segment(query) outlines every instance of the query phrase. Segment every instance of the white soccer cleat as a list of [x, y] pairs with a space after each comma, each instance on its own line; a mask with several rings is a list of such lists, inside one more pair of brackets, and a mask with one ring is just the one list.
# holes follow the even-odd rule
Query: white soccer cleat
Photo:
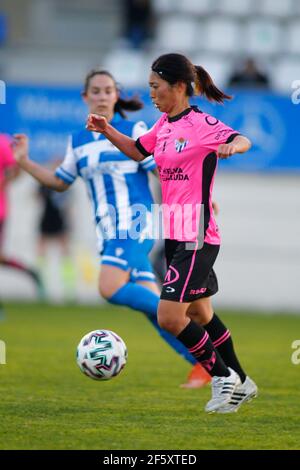
[[230, 376], [226, 377], [222, 377], [214, 376], [212, 379], [212, 397], [210, 401], [206, 404], [205, 409], [206, 412], [214, 412], [225, 405], [230, 402], [233, 394], [237, 388], [241, 383], [240, 379], [238, 375], [235, 371], [230, 368], [228, 368], [230, 372]]
[[254, 381], [249, 377], [247, 376], [244, 382], [237, 387], [228, 403], [222, 407], [218, 409], [218, 413], [227, 413], [236, 412], [243, 403], [250, 401], [258, 395], [258, 388]]

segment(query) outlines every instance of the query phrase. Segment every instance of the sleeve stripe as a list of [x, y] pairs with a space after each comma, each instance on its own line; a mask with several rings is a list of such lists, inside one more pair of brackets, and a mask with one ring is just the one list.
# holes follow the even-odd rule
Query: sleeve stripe
[[75, 179], [76, 178], [70, 175], [61, 168], [58, 168], [55, 172], [55, 176], [59, 177], [61, 179], [65, 182], [69, 184], [73, 183]]
[[146, 170], [156, 168], [156, 166], [155, 162], [151, 162], [146, 165], [143, 165], [143, 169]]
[[151, 171], [156, 168], [156, 164], [154, 159], [152, 155], [140, 162], [141, 167], [146, 171]]
[[240, 135], [242, 135], [238, 133], [235, 133], [231, 134], [228, 138], [226, 142], [226, 144], [231, 143], [235, 137]]
[[55, 176], [59, 178], [64, 181], [64, 182], [68, 184], [72, 184], [74, 182], [72, 181], [71, 181], [67, 178], [58, 172], [55, 172]]
[[149, 155], [153, 155], [151, 153], [147, 152], [147, 151], [142, 145], [139, 138], [138, 138], [135, 143], [136, 146], [139, 151], [146, 157], [151, 156]]
[[113, 256], [106, 255], [102, 256], [102, 261], [107, 261], [116, 263], [127, 267], [128, 263], [127, 261]]
[[69, 172], [65, 170], [61, 165], [59, 168], [59, 169], [67, 176], [73, 179], [77, 178]]
[[146, 168], [148, 166], [154, 164], [152, 163], [156, 163], [155, 162], [153, 157], [148, 157], [142, 161], [141, 164], [143, 168]]

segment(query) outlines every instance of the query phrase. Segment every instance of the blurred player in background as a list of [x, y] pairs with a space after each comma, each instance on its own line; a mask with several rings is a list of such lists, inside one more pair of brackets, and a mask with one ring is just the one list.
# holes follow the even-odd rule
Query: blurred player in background
[[270, 89], [270, 80], [267, 74], [259, 69], [254, 59], [250, 57], [245, 60], [245, 62], [236, 70], [234, 70], [232, 74], [229, 78], [228, 86], [238, 88], [255, 89], [253, 88], [262, 89]]
[[[39, 266], [46, 277], [48, 247], [56, 245], [58, 247], [60, 256], [60, 275], [63, 282], [64, 292], [66, 300], [70, 301], [74, 300], [75, 288], [75, 276], [74, 263], [71, 256], [70, 249], [70, 193], [65, 193], [61, 194], [40, 184], [38, 191], [39, 199], [42, 205], [38, 230], [39, 231], [38, 246]], [[54, 162], [51, 166], [56, 168], [58, 162]], [[45, 278], [44, 285], [46, 286]]]
[[[144, 313], [165, 340], [188, 361], [195, 366], [198, 376], [198, 385], [203, 385], [210, 377], [189, 352], [185, 346], [169, 333], [158, 326], [157, 319], [157, 311], [159, 300], [159, 291], [148, 256], [154, 242], [146, 236], [150, 228], [152, 196], [149, 188], [148, 173], [156, 168], [153, 158], [149, 157], [139, 164], [134, 162], [110, 143], [104, 136], [84, 130], [71, 135], [65, 159], [59, 167], [53, 172], [31, 161], [28, 156], [28, 138], [23, 135], [17, 135], [14, 148], [17, 161], [22, 168], [47, 187], [60, 192], [67, 190], [79, 175], [84, 179], [93, 208], [97, 232], [99, 253], [101, 254], [101, 267], [99, 281], [99, 293], [112, 304], [127, 306]], [[142, 108], [142, 103], [134, 98], [128, 100], [122, 99], [116, 81], [109, 72], [100, 70], [92, 70], [86, 78], [82, 95], [90, 113], [98, 113], [131, 138], [136, 139], [147, 131], [144, 122], [127, 121], [124, 110], [134, 111]], [[129, 232], [133, 224], [134, 214], [130, 214], [134, 204], [143, 204], [147, 211], [144, 226], [137, 239], [130, 238]]]
[[4, 227], [8, 214], [6, 190], [10, 182], [14, 180], [19, 175], [19, 169], [16, 164], [11, 146], [11, 141], [8, 136], [0, 133], [0, 267], [7, 267], [22, 272], [30, 277], [36, 285], [38, 295], [42, 300], [44, 297], [44, 291], [42, 282], [37, 271], [25, 265], [25, 264], [14, 258], [9, 257], [3, 252], [4, 232]]
[[[246, 152], [252, 146], [249, 140], [215, 118], [190, 105], [189, 99], [195, 92], [204, 96], [211, 101], [222, 103], [231, 98], [216, 87], [207, 71], [202, 66], [195, 66], [182, 54], [166, 54], [153, 61], [149, 83], [153, 103], [163, 114], [150, 130], [135, 140], [109, 124], [105, 118], [95, 114], [89, 116], [87, 126], [88, 130], [99, 132], [136, 162], [140, 163], [153, 154], [159, 170], [161, 184], [165, 233], [168, 234], [165, 241], [165, 252], [168, 268], [162, 290], [158, 311], [159, 324], [183, 343], [212, 377], [212, 397], [205, 407], [205, 412], [235, 412], [241, 404], [256, 395], [257, 387], [245, 373], [236, 357], [230, 332], [214, 312], [209, 298], [219, 290], [213, 266], [220, 248], [220, 238], [212, 207], [212, 192], [218, 157], [227, 158], [233, 154]], [[187, 205], [193, 209], [188, 223], [182, 214]], [[175, 206], [179, 212], [172, 217], [169, 210]], [[203, 215], [202, 226], [199, 216]]]

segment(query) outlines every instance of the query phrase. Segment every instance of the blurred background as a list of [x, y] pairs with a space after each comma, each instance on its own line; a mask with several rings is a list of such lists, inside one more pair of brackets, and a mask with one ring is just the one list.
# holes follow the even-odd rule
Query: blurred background
[[[221, 163], [216, 182], [214, 198], [220, 206], [218, 221], [224, 241], [216, 266], [221, 289], [214, 302], [223, 307], [300, 312], [299, 284], [300, 274], [300, 171], [298, 136], [300, 102], [300, 0], [291, 0], [109, 0], [0, 0], [0, 133], [26, 132], [31, 138], [31, 157], [51, 167], [64, 157], [68, 133], [83, 126], [87, 112], [80, 95], [85, 76], [90, 69], [99, 66], [108, 69], [129, 95], [138, 93], [145, 103], [145, 108], [137, 114], [150, 126], [158, 116], [149, 99], [147, 82], [151, 62], [163, 52], [183, 52], [194, 62], [207, 68], [217, 85], [234, 95], [234, 100], [223, 107], [211, 105], [200, 99], [196, 101], [203, 110], [209, 112], [249, 137], [254, 146], [248, 154]], [[45, 248], [39, 231], [47, 197], [29, 176], [21, 174], [9, 186], [9, 207], [3, 249], [7, 255], [25, 263], [42, 276], [46, 289], [46, 298], [53, 302], [100, 303], [97, 288], [98, 263], [92, 215], [81, 181], [76, 183], [65, 200], [51, 201], [68, 213], [68, 232], [66, 237]], [[15, 270], [0, 266], [0, 300], [32, 300], [41, 294], [30, 278]]]

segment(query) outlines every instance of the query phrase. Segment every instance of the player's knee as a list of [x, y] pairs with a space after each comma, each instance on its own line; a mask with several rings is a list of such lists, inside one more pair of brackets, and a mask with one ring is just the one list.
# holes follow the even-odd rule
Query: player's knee
[[213, 316], [213, 309], [211, 304], [209, 298], [204, 298], [200, 300], [198, 300], [190, 305], [187, 311], [187, 316], [196, 323], [201, 325], [205, 325], [209, 323], [211, 320]]
[[176, 319], [169, 317], [171, 316], [165, 315], [163, 311], [158, 310], [158, 314], [157, 318], [159, 326], [166, 331], [170, 332], [168, 333], [176, 334], [178, 330], [178, 323], [176, 320]]
[[118, 289], [118, 287], [114, 286], [115, 285], [105, 283], [101, 283], [99, 286], [99, 292], [102, 297], [107, 300], [108, 300], [115, 294]]
[[201, 311], [202, 312], [192, 311], [188, 311], [187, 314], [188, 317], [196, 323], [200, 325], [206, 325], [211, 320], [212, 316], [209, 312], [205, 312]]

